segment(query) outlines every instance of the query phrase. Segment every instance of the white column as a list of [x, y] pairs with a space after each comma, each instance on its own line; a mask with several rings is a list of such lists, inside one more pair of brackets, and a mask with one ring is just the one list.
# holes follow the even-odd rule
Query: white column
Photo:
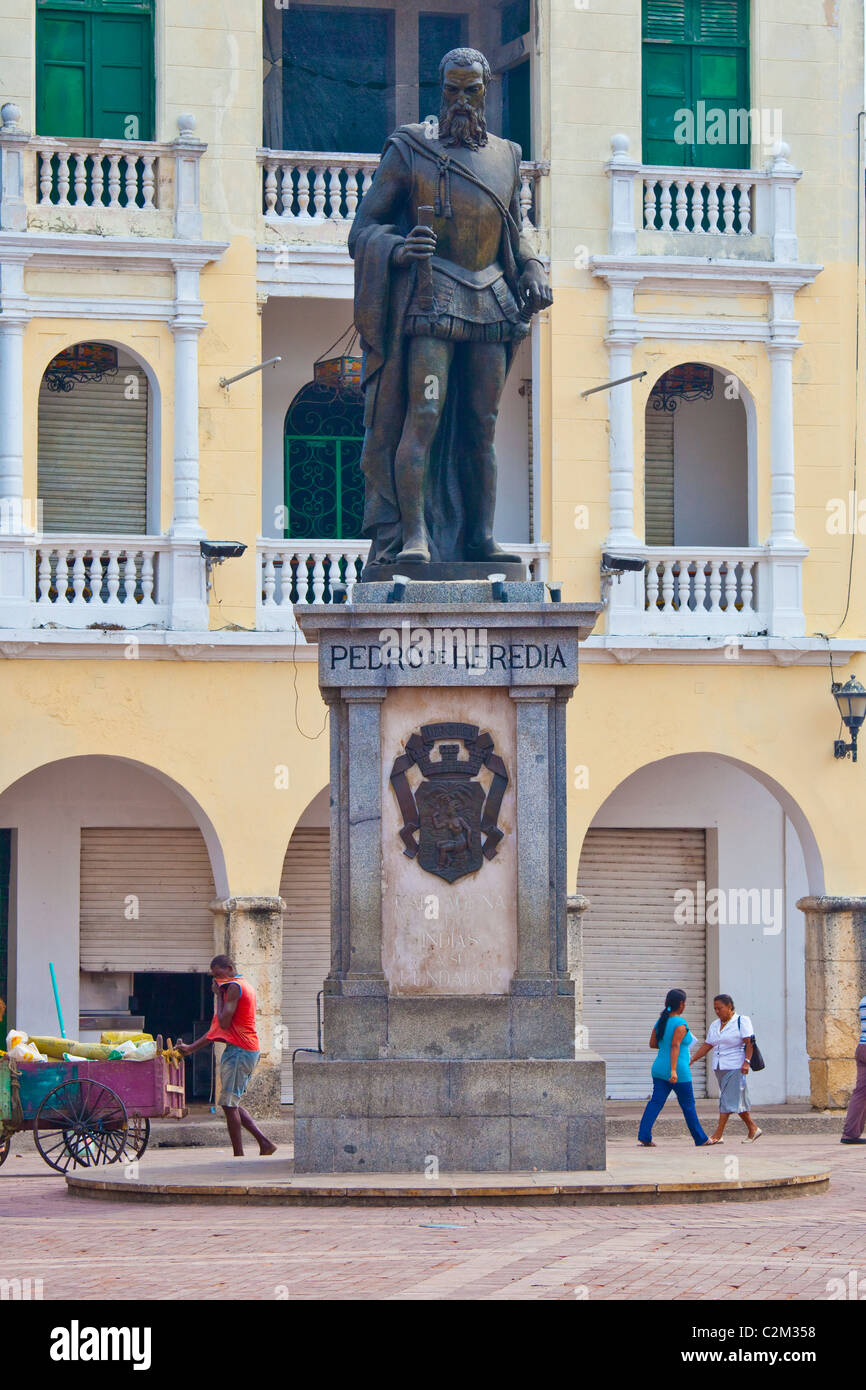
[[173, 516], [169, 534], [171, 538], [170, 625], [172, 629], [202, 631], [209, 627], [204, 563], [198, 543], [205, 535], [199, 521], [199, 419], [198, 340], [204, 325], [198, 291], [199, 263], [175, 260], [176, 288], [176, 316], [172, 324], [174, 343], [174, 430], [173, 468]]
[[24, 375], [23, 366], [23, 343], [27, 318], [19, 315], [9, 316], [5, 313], [0, 316], [0, 528], [5, 533], [22, 530], [23, 496], [23, 453], [24, 449], [23, 398]]
[[796, 537], [795, 455], [793, 413], [793, 359], [798, 347], [799, 324], [794, 318], [793, 291], [786, 285], [776, 285], [771, 283], [772, 303], [768, 349], [771, 368], [771, 410], [770, 433], [771, 465], [771, 526], [768, 540], [762, 607], [769, 609], [769, 630], [772, 635], [801, 636], [805, 631], [802, 598], [802, 568], [807, 549]]
[[20, 628], [32, 626], [35, 597], [35, 550], [26, 544], [23, 498], [23, 342], [27, 316], [19, 310], [6, 307], [16, 296], [14, 291], [6, 292], [11, 278], [13, 286], [22, 267], [3, 264], [2, 268], [4, 295], [4, 311], [0, 316], [0, 628]]
[[174, 467], [172, 536], [200, 537], [204, 534], [199, 522], [199, 436], [198, 341], [201, 327], [176, 319], [172, 326], [175, 351], [174, 388]]
[[793, 410], [793, 360], [796, 349], [795, 343], [771, 341], [768, 346], [771, 368], [771, 523], [770, 546], [796, 544], [795, 525], [795, 476]]
[[[609, 528], [607, 546], [640, 544], [634, 532], [634, 451], [633, 382], [626, 382], [608, 389], [609, 427]], [[613, 381], [630, 375], [633, 371], [632, 358], [633, 348], [640, 339], [634, 313], [634, 291], [640, 276], [610, 276], [611, 312], [607, 338], [609, 379]]]

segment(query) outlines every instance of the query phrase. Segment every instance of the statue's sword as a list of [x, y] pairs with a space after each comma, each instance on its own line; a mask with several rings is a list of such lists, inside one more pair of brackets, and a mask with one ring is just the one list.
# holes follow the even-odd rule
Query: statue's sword
[[[434, 306], [432, 258], [425, 258], [418, 263], [418, 297], [419, 307], [425, 312], [432, 312]], [[432, 229], [433, 225], [434, 209], [433, 205], [419, 205], [418, 212], [418, 225]]]

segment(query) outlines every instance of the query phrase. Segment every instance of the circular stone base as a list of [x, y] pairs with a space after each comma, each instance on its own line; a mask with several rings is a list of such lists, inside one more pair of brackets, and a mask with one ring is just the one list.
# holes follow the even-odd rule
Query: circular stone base
[[761, 1199], [815, 1194], [827, 1190], [831, 1173], [818, 1165], [772, 1157], [738, 1156], [737, 1177], [726, 1177], [732, 1166], [721, 1149], [693, 1157], [671, 1152], [609, 1155], [609, 1168], [602, 1172], [451, 1173], [430, 1181], [416, 1174], [293, 1174], [291, 1160], [283, 1157], [234, 1159], [224, 1152], [203, 1162], [197, 1153], [181, 1162], [143, 1159], [139, 1166], [121, 1164], [66, 1176], [69, 1195], [121, 1202], [302, 1205], [451, 1205], [455, 1203], [478, 1205], [671, 1203]]

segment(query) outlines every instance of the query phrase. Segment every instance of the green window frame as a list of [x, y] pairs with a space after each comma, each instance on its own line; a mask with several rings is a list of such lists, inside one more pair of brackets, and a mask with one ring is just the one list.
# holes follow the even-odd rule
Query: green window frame
[[37, 134], [60, 138], [152, 140], [154, 136], [155, 87], [154, 64], [154, 0], [39, 0], [36, 15]]
[[643, 32], [642, 59], [642, 107], [643, 161], [647, 164], [687, 167], [749, 168], [750, 155], [749, 124], [749, 0], [642, 0]]

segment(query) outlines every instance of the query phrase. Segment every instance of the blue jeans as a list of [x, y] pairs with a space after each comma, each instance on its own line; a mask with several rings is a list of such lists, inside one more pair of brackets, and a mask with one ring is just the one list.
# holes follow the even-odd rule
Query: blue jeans
[[675, 1083], [653, 1077], [653, 1093], [648, 1101], [641, 1119], [638, 1138], [640, 1142], [647, 1143], [651, 1142], [653, 1125], [665, 1104], [671, 1091], [675, 1093], [690, 1133], [696, 1145], [700, 1146], [706, 1143], [708, 1137], [702, 1127], [697, 1114], [693, 1090], [692, 1081]]

